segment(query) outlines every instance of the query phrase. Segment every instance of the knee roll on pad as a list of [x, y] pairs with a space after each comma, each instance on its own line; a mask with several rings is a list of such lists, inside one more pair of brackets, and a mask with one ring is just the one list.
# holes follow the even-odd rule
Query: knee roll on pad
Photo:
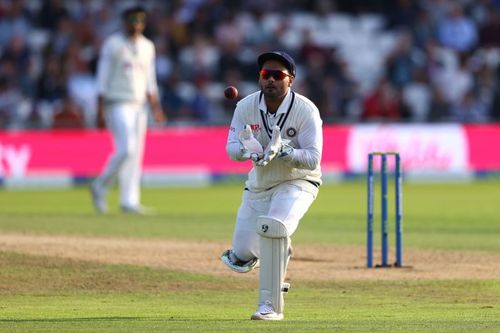
[[270, 218], [271, 217], [259, 216], [257, 226], [257, 231], [260, 236], [268, 238], [284, 238], [288, 237], [288, 232], [284, 223], [276, 219]]
[[260, 273], [259, 304], [270, 302], [277, 313], [282, 313], [284, 308], [283, 292], [287, 292], [290, 284], [284, 283], [289, 254], [289, 247], [290, 241], [286, 227], [283, 222], [269, 217], [262, 216], [258, 218], [257, 227], [257, 233], [261, 236], [260, 241]]

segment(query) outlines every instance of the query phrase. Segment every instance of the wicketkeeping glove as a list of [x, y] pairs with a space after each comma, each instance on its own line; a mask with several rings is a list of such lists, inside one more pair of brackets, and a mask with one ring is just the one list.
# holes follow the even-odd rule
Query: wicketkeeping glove
[[276, 157], [277, 157], [281, 150], [283, 144], [281, 136], [280, 129], [278, 126], [274, 126], [272, 132], [271, 140], [265, 150], [262, 159], [258, 160], [256, 163], [257, 166], [265, 166]]
[[292, 155], [294, 151], [294, 147], [290, 144], [291, 142], [290, 140], [284, 139], [282, 141], [282, 146], [279, 153], [278, 158], [282, 159], [286, 161], [290, 161], [292, 159]]
[[245, 125], [245, 128], [239, 133], [239, 137], [240, 147], [242, 159], [246, 160], [250, 159], [255, 162], [262, 158], [264, 156], [263, 152], [263, 148], [262, 146], [253, 135], [252, 131], [249, 125]]

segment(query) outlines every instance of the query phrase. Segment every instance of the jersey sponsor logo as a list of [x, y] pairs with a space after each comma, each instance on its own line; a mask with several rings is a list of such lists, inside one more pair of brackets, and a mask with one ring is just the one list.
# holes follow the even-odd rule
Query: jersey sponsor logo
[[292, 137], [296, 136], [297, 132], [296, 128], [290, 127], [286, 129], [286, 133], [288, 137]]
[[250, 127], [253, 133], [256, 134], [260, 133], [261, 129], [261, 128], [260, 124], [250, 124]]

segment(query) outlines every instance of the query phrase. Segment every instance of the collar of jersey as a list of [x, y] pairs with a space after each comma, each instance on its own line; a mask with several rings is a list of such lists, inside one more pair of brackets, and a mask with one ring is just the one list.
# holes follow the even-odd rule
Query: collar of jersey
[[[285, 97], [278, 109], [276, 113], [272, 115], [282, 114], [286, 113], [288, 110], [292, 99], [291, 96], [291, 89], [288, 89], [287, 95]], [[265, 114], [267, 114], [267, 106], [264, 99], [265, 98], [261, 98], [259, 102], [259, 110]], [[261, 96], [263, 97], [262, 93]]]

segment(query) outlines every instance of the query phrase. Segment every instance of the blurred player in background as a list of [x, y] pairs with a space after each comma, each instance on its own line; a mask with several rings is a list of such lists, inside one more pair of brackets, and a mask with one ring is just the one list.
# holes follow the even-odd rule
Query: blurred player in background
[[97, 211], [103, 213], [108, 212], [106, 197], [107, 191], [114, 179], [118, 177], [120, 193], [120, 203], [122, 211], [129, 213], [144, 214], [147, 210], [140, 204], [140, 182], [142, 167], [142, 162], [147, 124], [147, 114], [146, 101], [149, 102], [154, 120], [161, 123], [167, 120], [158, 99], [158, 91], [155, 70], [155, 48], [152, 42], [143, 35], [146, 17], [145, 9], [140, 6], [134, 6], [125, 10], [122, 15], [124, 27], [124, 32], [115, 33], [105, 40], [100, 55], [97, 72], [98, 98], [98, 125], [105, 124], [112, 133], [114, 144], [114, 150], [101, 174], [91, 185], [93, 203]]
[[296, 75], [296, 66], [294, 60], [285, 52], [271, 52], [260, 55], [257, 60], [260, 78], [259, 83], [261, 90], [250, 95], [238, 102], [232, 120], [226, 147], [229, 157], [234, 160], [245, 161], [250, 160], [253, 164], [243, 191], [242, 202], [238, 212], [233, 236], [232, 249], [224, 252], [221, 257], [222, 262], [236, 272], [245, 273], [260, 265], [259, 288], [259, 302], [257, 310], [250, 318], [256, 320], [282, 320], [284, 306], [283, 293], [287, 291], [289, 286], [284, 281], [288, 263], [291, 256], [291, 242], [290, 237], [298, 227], [299, 222], [316, 198], [321, 181], [320, 163], [322, 154], [322, 122], [317, 107], [307, 98], [290, 90]]

